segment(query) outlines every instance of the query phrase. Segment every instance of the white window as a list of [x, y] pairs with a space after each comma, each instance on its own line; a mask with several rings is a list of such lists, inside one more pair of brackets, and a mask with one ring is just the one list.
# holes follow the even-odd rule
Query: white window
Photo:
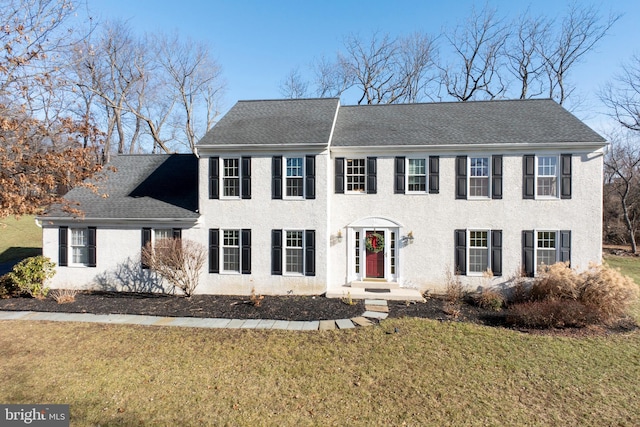
[[286, 158], [286, 179], [285, 183], [286, 187], [285, 191], [286, 197], [296, 198], [300, 198], [304, 197], [304, 158], [300, 157], [294, 157], [290, 158]]
[[536, 192], [538, 196], [547, 197], [558, 197], [558, 156], [537, 156], [537, 163]]
[[223, 188], [223, 197], [240, 197], [240, 159], [236, 158], [225, 158], [223, 161], [223, 180], [222, 184]]
[[71, 263], [77, 265], [88, 265], [88, 230], [85, 228], [74, 228], [70, 230], [71, 232], [71, 250], [72, 254], [71, 259]]
[[304, 231], [286, 231], [285, 248], [285, 273], [291, 273], [304, 274], [304, 244], [303, 239]]
[[557, 262], [557, 232], [553, 231], [537, 231], [536, 256], [536, 270], [538, 270], [544, 265], [549, 266]]
[[226, 272], [240, 272], [240, 230], [223, 230], [222, 249], [223, 268], [222, 270]]
[[490, 196], [489, 191], [489, 178], [490, 174], [489, 167], [489, 157], [471, 157], [469, 160], [469, 197], [487, 198]]
[[407, 159], [407, 192], [426, 192], [427, 172], [426, 159]]
[[366, 159], [346, 159], [346, 188], [347, 192], [357, 192], [362, 193], [366, 192]]
[[471, 273], [484, 273], [489, 267], [489, 235], [488, 231], [482, 231], [470, 230], [469, 233], [468, 258], [469, 259], [468, 266], [468, 271]]

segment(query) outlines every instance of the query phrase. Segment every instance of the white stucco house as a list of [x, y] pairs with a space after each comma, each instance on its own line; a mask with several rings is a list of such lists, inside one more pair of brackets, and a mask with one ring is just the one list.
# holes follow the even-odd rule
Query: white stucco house
[[456, 272], [471, 289], [487, 283], [482, 274], [490, 268], [494, 285], [506, 283], [519, 272], [534, 276], [539, 265], [568, 260], [577, 270], [601, 261], [603, 152], [607, 141], [552, 100], [491, 101], [363, 106], [341, 106], [338, 99], [239, 101], [197, 145], [197, 155], [116, 156], [97, 193], [80, 187], [67, 194], [86, 214], [79, 220], [55, 208], [39, 218], [43, 228], [43, 253], [57, 263], [57, 273], [49, 286], [64, 288], [99, 288], [144, 291], [160, 291], [164, 284], [139, 262], [142, 244], [172, 235], [197, 241], [208, 247], [208, 261], [196, 293], [227, 294], [316, 294], [412, 298], [427, 290], [438, 292], [444, 289], [446, 272]]

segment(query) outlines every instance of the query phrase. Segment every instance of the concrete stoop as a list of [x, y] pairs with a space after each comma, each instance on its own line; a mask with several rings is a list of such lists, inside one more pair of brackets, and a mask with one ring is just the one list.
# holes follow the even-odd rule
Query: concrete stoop
[[424, 302], [425, 300], [420, 291], [413, 289], [394, 287], [389, 287], [388, 284], [384, 284], [373, 282], [376, 285], [374, 287], [348, 286], [344, 286], [337, 288], [327, 290], [326, 297], [331, 298], [349, 298], [358, 300], [363, 299], [392, 300], [409, 301], [417, 301]]

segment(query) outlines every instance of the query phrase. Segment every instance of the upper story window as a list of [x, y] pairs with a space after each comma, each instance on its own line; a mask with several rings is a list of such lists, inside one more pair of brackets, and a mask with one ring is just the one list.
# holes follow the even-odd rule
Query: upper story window
[[276, 156], [272, 157], [272, 199], [315, 199], [315, 155], [309, 155], [305, 156], [292, 156], [288, 157]]
[[348, 159], [342, 158], [335, 158], [335, 193], [368, 194], [375, 194], [377, 191], [377, 157], [368, 157], [366, 158], [352, 158]]
[[425, 194], [429, 193], [436, 194], [439, 192], [439, 156], [430, 156], [422, 158], [414, 157], [409, 158], [401, 157], [395, 157], [394, 162], [394, 194], [403, 194], [407, 193], [414, 194]]
[[218, 199], [223, 198], [234, 199], [238, 198], [247, 199], [251, 199], [251, 157], [243, 157], [239, 158], [235, 157], [221, 158], [212, 156], [209, 160], [209, 199]]
[[572, 188], [572, 168], [571, 164], [572, 158], [570, 154], [564, 154], [560, 155], [541, 155], [537, 156], [531, 155], [527, 155], [523, 156], [523, 198], [528, 199], [542, 198], [543, 199], [570, 199]]
[[478, 197], [479, 198], [487, 198], [490, 196], [489, 183], [490, 174], [489, 163], [489, 157], [469, 157], [469, 196], [472, 198]]
[[456, 195], [456, 199], [502, 199], [502, 175], [503, 159], [501, 155], [494, 155], [492, 156], [460, 156], [456, 157], [456, 183], [455, 187]]
[[240, 159], [236, 158], [225, 158], [223, 161], [223, 197], [240, 197], [240, 164], [239, 166]]
[[408, 170], [407, 175], [407, 192], [419, 192], [424, 193], [427, 189], [427, 176], [426, 159], [409, 158], [407, 161]]

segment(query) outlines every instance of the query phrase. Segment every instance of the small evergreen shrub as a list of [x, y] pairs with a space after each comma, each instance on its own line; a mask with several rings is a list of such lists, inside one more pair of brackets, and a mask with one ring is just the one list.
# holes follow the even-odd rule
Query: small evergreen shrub
[[478, 306], [485, 309], [496, 311], [500, 311], [504, 304], [505, 300], [502, 294], [496, 290], [484, 288], [480, 294], [476, 296], [475, 301]]
[[44, 285], [45, 281], [52, 278], [55, 274], [55, 264], [49, 258], [42, 256], [35, 256], [23, 260], [14, 266], [12, 271], [8, 274], [9, 278], [22, 293], [26, 293], [33, 297], [41, 299], [47, 296], [49, 289]]
[[10, 298], [20, 293], [20, 291], [11, 279], [8, 274], [4, 274], [6, 275], [0, 276], [0, 298], [4, 299], [6, 298]]

